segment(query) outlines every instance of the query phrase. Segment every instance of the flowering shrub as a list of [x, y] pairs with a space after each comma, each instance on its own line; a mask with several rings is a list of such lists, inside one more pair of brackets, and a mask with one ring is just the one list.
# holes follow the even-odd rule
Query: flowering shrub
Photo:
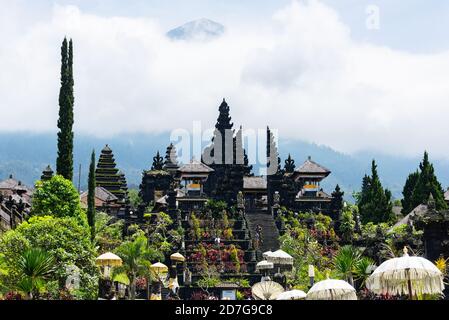
[[9, 292], [4, 296], [4, 300], [23, 300], [23, 298], [20, 293], [14, 292]]
[[359, 300], [401, 300], [405, 299], [405, 297], [395, 296], [389, 294], [381, 295], [376, 295], [367, 289], [365, 288], [361, 290], [358, 295]]
[[233, 237], [233, 233], [231, 228], [228, 228], [224, 230], [222, 235], [224, 239], [229, 240], [231, 240]]
[[190, 297], [190, 300], [209, 300], [209, 295], [207, 293], [200, 291], [194, 291]]
[[147, 286], [147, 279], [143, 277], [138, 277], [136, 280], [136, 289], [141, 290], [146, 290]]
[[190, 254], [187, 258], [188, 261], [193, 262], [202, 262], [215, 263], [220, 261], [227, 262], [240, 263], [240, 264], [244, 262], [244, 251], [234, 245], [229, 245], [227, 246], [221, 243], [218, 247], [214, 244], [199, 244], [196, 249], [192, 246], [188, 246], [189, 250], [193, 250], [194, 252]]

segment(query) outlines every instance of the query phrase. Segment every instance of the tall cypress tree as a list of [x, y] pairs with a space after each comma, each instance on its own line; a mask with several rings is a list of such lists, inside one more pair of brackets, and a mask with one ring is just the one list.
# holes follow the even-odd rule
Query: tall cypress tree
[[426, 203], [431, 193], [433, 197], [435, 202], [435, 207], [437, 210], [446, 209], [447, 205], [444, 200], [444, 191], [434, 172], [433, 164], [429, 160], [428, 154], [426, 151], [424, 154], [423, 161], [421, 162], [419, 167], [420, 171], [411, 199], [412, 199], [411, 203], [413, 208], [414, 208], [420, 204]]
[[416, 206], [414, 208], [412, 197], [420, 174], [417, 170], [409, 175], [407, 179], [402, 192], [403, 196], [403, 199], [401, 200], [402, 208], [401, 212], [406, 215], [407, 214], [411, 212]]
[[73, 177], [73, 125], [74, 121], [73, 110], [74, 101], [73, 88], [74, 84], [73, 73], [73, 44], [71, 39], [69, 43], [65, 37], [61, 49], [61, 86], [59, 96], [59, 113], [58, 126], [59, 130], [58, 135], [58, 148], [56, 164], [56, 168], [57, 174], [61, 175], [65, 178], [72, 181]]
[[88, 223], [90, 227], [92, 241], [95, 237], [95, 217], [96, 213], [95, 202], [95, 195], [96, 183], [95, 170], [96, 166], [95, 161], [95, 152], [93, 149], [91, 156], [91, 160], [89, 169], [88, 184], [88, 193], [87, 206], [88, 204], [87, 213]]
[[387, 189], [383, 189], [377, 170], [377, 165], [373, 159], [371, 170], [371, 176], [365, 176], [363, 180], [362, 191], [358, 203], [361, 218], [363, 223], [373, 222], [374, 223], [389, 222], [394, 220], [394, 215], [392, 211], [391, 192]]

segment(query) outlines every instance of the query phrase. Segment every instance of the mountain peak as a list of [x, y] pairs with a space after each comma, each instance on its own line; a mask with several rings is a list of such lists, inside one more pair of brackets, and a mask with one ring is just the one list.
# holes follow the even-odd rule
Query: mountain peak
[[211, 40], [219, 37], [225, 32], [225, 27], [219, 23], [206, 18], [202, 18], [192, 21], [188, 22], [183, 25], [171, 30], [166, 34], [170, 39], [177, 40], [201, 40], [199, 41]]

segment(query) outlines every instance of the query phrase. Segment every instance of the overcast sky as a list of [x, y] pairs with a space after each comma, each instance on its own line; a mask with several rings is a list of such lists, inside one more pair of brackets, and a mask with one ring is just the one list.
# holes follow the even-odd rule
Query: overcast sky
[[[299, 139], [327, 145], [337, 150], [350, 153], [362, 150], [378, 151], [398, 155], [416, 156], [426, 149], [435, 157], [449, 158], [447, 142], [449, 135], [449, 36], [449, 1], [387, 0], [256, 1], [164, 0], [157, 1], [139, 0], [82, 0], [78, 1], [52, 0], [0, 0], [0, 131], [55, 131], [58, 108], [60, 45], [65, 35], [73, 38], [75, 50], [75, 129], [78, 134], [110, 135], [128, 132], [161, 132], [179, 128], [191, 129], [192, 121], [201, 120], [205, 128], [215, 124], [219, 102], [226, 96], [234, 123], [249, 128], [278, 127], [280, 139]], [[218, 40], [207, 42], [172, 42], [164, 36], [167, 31], [184, 23], [202, 17], [209, 18], [224, 25], [227, 33]], [[377, 21], [379, 29], [367, 28], [367, 22]], [[379, 20], [374, 19], [373, 9], [379, 8]]]

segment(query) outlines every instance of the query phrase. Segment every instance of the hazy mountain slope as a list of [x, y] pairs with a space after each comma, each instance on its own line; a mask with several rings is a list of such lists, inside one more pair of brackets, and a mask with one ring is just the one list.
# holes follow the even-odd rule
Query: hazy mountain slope
[[[312, 159], [329, 168], [333, 172], [322, 185], [330, 193], [338, 182], [349, 197], [353, 190], [359, 190], [363, 175], [370, 172], [371, 158], [375, 157], [378, 164], [379, 173], [384, 184], [391, 189], [395, 196], [399, 197], [407, 175], [418, 167], [420, 157], [413, 159], [366, 153], [349, 155], [337, 152], [331, 148], [301, 141], [285, 141], [281, 139], [279, 143], [279, 149], [283, 164], [288, 152], [292, 155], [298, 167], [310, 154]], [[142, 169], [147, 169], [151, 166], [153, 157], [158, 149], [164, 157], [166, 147], [169, 143], [169, 133], [157, 135], [147, 134], [130, 134], [107, 138], [98, 138], [75, 135], [75, 163], [74, 161], [76, 184], [78, 180], [78, 170], [80, 162], [82, 166], [81, 185], [83, 189], [87, 182], [87, 170], [91, 152], [94, 147], [98, 156], [104, 145], [108, 143], [114, 151], [118, 167], [124, 171], [131, 187], [137, 187], [140, 183]], [[32, 183], [39, 178], [44, 167], [50, 163], [54, 169], [56, 153], [56, 134], [40, 134], [18, 133], [11, 134], [1, 133], [0, 138], [0, 179], [4, 179], [11, 173], [28, 185]], [[449, 186], [449, 161], [433, 161], [437, 174], [444, 187]]]

